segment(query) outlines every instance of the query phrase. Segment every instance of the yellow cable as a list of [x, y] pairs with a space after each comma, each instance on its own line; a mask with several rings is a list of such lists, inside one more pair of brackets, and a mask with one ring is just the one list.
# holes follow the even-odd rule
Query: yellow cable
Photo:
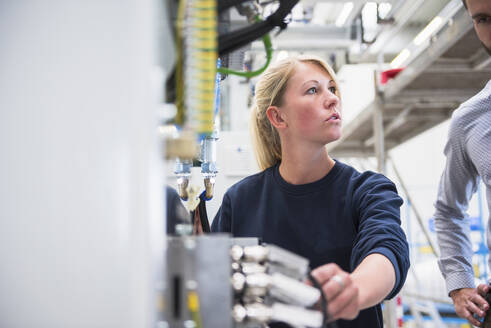
[[191, 315], [192, 318], [196, 325], [196, 328], [201, 328], [202, 326], [202, 322], [200, 314], [200, 307], [198, 294], [194, 291], [189, 291], [188, 294], [188, 310], [190, 311]]
[[178, 4], [178, 8], [176, 26], [176, 49], [177, 53], [176, 74], [176, 106], [177, 110], [175, 122], [179, 125], [183, 125], [185, 120], [184, 95], [183, 67], [184, 63], [183, 60], [184, 44], [182, 32], [183, 33], [186, 8], [186, 0], [180, 0]]
[[191, 39], [190, 46], [194, 60], [193, 63], [195, 66], [190, 68], [194, 71], [191, 78], [198, 81], [192, 95], [188, 95], [189, 99], [193, 99], [193, 118], [196, 130], [200, 134], [211, 134], [213, 130], [214, 110], [215, 101], [214, 94], [216, 71], [217, 49], [217, 33], [216, 29], [217, 23], [216, 0], [196, 0], [190, 5], [191, 9], [191, 24], [193, 31], [191, 34]]
[[176, 82], [176, 103], [177, 111], [176, 120], [177, 124], [193, 130], [202, 135], [210, 135], [213, 131], [215, 107], [215, 94], [217, 51], [217, 0], [180, 0], [178, 6], [178, 14], [176, 27], [177, 53]]

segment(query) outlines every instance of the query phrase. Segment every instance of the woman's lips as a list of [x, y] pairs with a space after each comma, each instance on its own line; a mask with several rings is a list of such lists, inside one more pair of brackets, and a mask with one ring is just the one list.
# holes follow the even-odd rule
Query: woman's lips
[[341, 121], [341, 118], [339, 114], [335, 113], [331, 115], [326, 121]]

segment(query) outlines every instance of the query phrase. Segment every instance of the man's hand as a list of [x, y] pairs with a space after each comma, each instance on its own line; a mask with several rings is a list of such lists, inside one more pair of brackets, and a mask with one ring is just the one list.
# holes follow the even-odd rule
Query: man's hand
[[482, 327], [481, 322], [474, 317], [474, 314], [479, 317], [484, 318], [486, 312], [489, 308], [489, 303], [485, 300], [485, 296], [490, 290], [489, 285], [485, 284], [481, 284], [476, 288], [465, 288], [454, 290], [450, 292], [450, 297], [452, 298], [456, 312], [459, 317], [467, 319], [473, 326]]
[[331, 320], [342, 319], [346, 319], [351, 320], [357, 317], [360, 310], [359, 301], [359, 294], [358, 287], [353, 282], [350, 275], [341, 269], [338, 265], [332, 263], [330, 264], [324, 265], [316, 269], [312, 272], [312, 276], [319, 282], [327, 299], [327, 310]]

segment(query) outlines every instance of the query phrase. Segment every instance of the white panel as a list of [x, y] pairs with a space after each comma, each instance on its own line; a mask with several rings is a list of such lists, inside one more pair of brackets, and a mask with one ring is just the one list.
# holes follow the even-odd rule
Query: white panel
[[248, 131], [248, 123], [249, 115], [250, 111], [247, 104], [250, 93], [250, 84], [245, 78], [231, 75], [227, 76], [229, 87], [229, 101], [230, 107], [228, 110], [230, 114], [230, 131]]
[[152, 0], [69, 1], [65, 0], [35, 1], [0, 1], [0, 201], [0, 327], [119, 327], [151, 327], [153, 319], [152, 275], [156, 267], [151, 254], [163, 239], [162, 166], [158, 152], [149, 73], [152, 68]]
[[376, 65], [374, 64], [358, 64], [356, 65], [343, 65], [337, 75], [340, 86], [340, 90], [342, 99], [342, 105], [343, 125], [346, 125], [360, 113], [364, 109], [366, 105], [373, 101], [375, 94], [374, 72]]
[[217, 164], [220, 171], [216, 178], [215, 193], [214, 199], [207, 204], [207, 210], [210, 222], [214, 219], [216, 213], [221, 205], [225, 192], [234, 184], [248, 176], [259, 172], [257, 164], [255, 160], [251, 139], [248, 130], [248, 120], [243, 122], [245, 128], [241, 131], [222, 131], [220, 134], [220, 139], [217, 144]]

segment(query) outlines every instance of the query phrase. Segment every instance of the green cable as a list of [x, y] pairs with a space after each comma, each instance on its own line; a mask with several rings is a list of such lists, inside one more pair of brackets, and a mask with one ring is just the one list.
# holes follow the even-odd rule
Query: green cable
[[270, 38], [269, 34], [267, 34], [262, 37], [263, 43], [265, 47], [267, 58], [266, 62], [264, 66], [258, 70], [250, 72], [242, 71], [237, 71], [226, 68], [225, 67], [217, 68], [217, 72], [223, 74], [228, 74], [240, 76], [244, 77], [249, 78], [256, 76], [264, 72], [271, 62], [273, 49], [272, 48], [271, 38]]

